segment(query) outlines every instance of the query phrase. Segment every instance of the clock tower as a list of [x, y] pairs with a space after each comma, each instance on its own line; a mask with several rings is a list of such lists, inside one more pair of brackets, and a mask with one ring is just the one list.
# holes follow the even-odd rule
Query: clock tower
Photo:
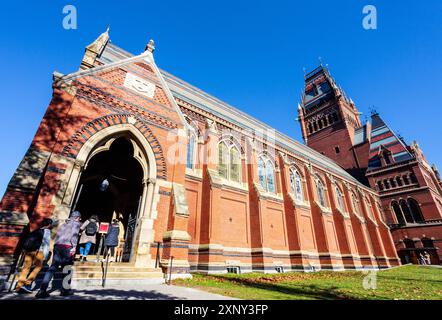
[[359, 115], [360, 113], [351, 99], [347, 97], [344, 91], [338, 86], [326, 67], [320, 65], [319, 67], [305, 75], [305, 87], [302, 96], [302, 101], [298, 108], [299, 120], [301, 124], [302, 132], [305, 143], [312, 148], [335, 161], [351, 174], [366, 184], [365, 172], [367, 168], [368, 145], [368, 130], [367, 125], [362, 125]]

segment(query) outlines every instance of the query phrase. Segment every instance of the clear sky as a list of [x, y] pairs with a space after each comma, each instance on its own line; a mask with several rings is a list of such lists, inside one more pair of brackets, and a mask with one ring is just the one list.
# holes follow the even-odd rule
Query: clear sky
[[[85, 47], [110, 25], [110, 34], [112, 42], [134, 54], [141, 53], [150, 38], [156, 41], [155, 59], [159, 67], [250, 114], [298, 140], [302, 140], [299, 125], [296, 121], [296, 107], [303, 84], [303, 67], [308, 71], [318, 65], [318, 56], [329, 66], [331, 73], [363, 113], [362, 119], [369, 114], [369, 108], [374, 105], [386, 122], [409, 142], [417, 140], [431, 163], [435, 162], [442, 167], [442, 91], [441, 86], [442, 64], [442, 0], [415, 1], [371, 1], [365, 0], [329, 1], [224, 1], [67, 1], [2, 2], [0, 9], [0, 36], [1, 92], [0, 107], [3, 117], [0, 132], [1, 167], [0, 174], [0, 197], [27, 149], [51, 98], [51, 80], [53, 70], [69, 73], [78, 69]], [[65, 30], [62, 25], [63, 7], [68, 4], [75, 5], [79, 14], [77, 30]], [[371, 3], [377, 7], [377, 30], [365, 30], [362, 26], [362, 7]]]

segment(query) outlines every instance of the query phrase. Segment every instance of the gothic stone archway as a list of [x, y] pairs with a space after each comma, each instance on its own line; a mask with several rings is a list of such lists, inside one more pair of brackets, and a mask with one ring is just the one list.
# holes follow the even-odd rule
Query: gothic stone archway
[[[153, 223], [154, 199], [159, 198], [154, 193], [158, 193], [157, 176], [161, 177], [166, 173], [165, 164], [160, 145], [147, 127], [137, 119], [123, 115], [118, 115], [117, 120], [102, 119], [108, 126], [99, 130], [100, 126], [96, 125], [91, 126], [96, 130], [90, 130], [91, 123], [82, 128], [88, 128], [88, 138], [75, 153], [69, 151], [70, 157], [75, 156], [75, 161], [71, 172], [66, 182], [66, 190], [61, 200], [61, 204], [56, 207], [55, 214], [59, 219], [66, 219], [73, 208], [80, 185], [82, 173], [86, 171], [89, 165], [96, 155], [108, 151], [115, 140], [122, 137], [130, 141], [133, 148], [133, 157], [138, 163], [142, 170], [141, 185], [141, 194], [137, 210], [138, 216], [134, 237], [131, 262], [135, 262], [135, 266], [150, 267], [154, 265], [149, 253], [150, 245], [154, 236]], [[81, 131], [73, 136], [73, 140], [85, 139]], [[69, 146], [79, 145], [77, 140]], [[143, 134], [140, 129], [146, 127]], [[153, 140], [155, 150], [151, 145]]]

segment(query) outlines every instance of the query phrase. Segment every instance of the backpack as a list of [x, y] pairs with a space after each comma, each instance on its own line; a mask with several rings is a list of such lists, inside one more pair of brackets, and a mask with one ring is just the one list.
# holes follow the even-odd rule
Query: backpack
[[29, 233], [25, 240], [24, 241], [23, 245], [23, 249], [28, 252], [30, 252], [37, 251], [40, 247], [42, 243], [44, 231], [42, 229], [38, 229]]
[[95, 222], [89, 221], [88, 225], [86, 227], [85, 232], [87, 236], [94, 236], [98, 230], [97, 225]]

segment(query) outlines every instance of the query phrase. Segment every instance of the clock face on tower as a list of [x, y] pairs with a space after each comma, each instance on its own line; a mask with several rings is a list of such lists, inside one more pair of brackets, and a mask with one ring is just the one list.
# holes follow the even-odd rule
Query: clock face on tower
[[150, 98], [154, 98], [155, 88], [156, 88], [155, 84], [130, 73], [127, 73], [124, 83], [124, 86], [133, 90]]

